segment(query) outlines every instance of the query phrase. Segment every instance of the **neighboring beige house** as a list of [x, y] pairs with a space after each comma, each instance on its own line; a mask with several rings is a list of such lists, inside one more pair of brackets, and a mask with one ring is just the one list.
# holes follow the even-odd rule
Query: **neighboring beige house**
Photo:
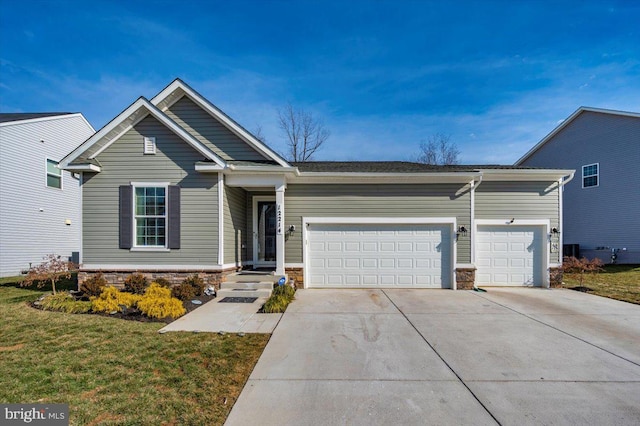
[[60, 159], [95, 132], [92, 127], [81, 114], [61, 113], [0, 113], [0, 277], [17, 276], [34, 264], [39, 264], [48, 253], [76, 259], [80, 249], [80, 188], [77, 174], [63, 171], [57, 167]]
[[242, 268], [267, 267], [278, 276], [287, 274], [303, 287], [466, 288], [476, 285], [546, 286], [557, 283], [560, 263], [561, 187], [574, 171], [507, 166], [434, 166], [405, 162], [325, 162], [289, 163], [179, 79], [175, 81], [150, 100], [141, 97], [61, 161], [63, 169], [80, 174], [82, 192], [83, 234], [80, 281], [100, 270], [116, 277], [136, 270], [177, 281], [187, 274], [197, 272], [216, 284], [227, 274]]
[[578, 246], [565, 248], [579, 251], [578, 255], [590, 258], [599, 258], [606, 263], [610, 263], [612, 252], [617, 255], [616, 263], [640, 264], [640, 167], [640, 113], [581, 107], [565, 120], [540, 142], [516, 162], [516, 166], [526, 166], [576, 169], [576, 178], [565, 186], [564, 196], [563, 237], [564, 243]]

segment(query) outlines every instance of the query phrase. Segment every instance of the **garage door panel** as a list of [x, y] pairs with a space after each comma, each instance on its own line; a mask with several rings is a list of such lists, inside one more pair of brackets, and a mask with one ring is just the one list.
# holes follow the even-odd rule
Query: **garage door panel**
[[408, 259], [400, 258], [401, 259], [397, 259], [397, 267], [400, 269], [411, 269], [414, 267], [412, 259]]
[[543, 256], [545, 248], [543, 236], [543, 230], [542, 226], [526, 225], [500, 225], [492, 226], [485, 225], [478, 226], [476, 250], [476, 281], [478, 285], [541, 286], [543, 279]]
[[[337, 287], [341, 286], [364, 287], [451, 287], [451, 225], [403, 224], [311, 224], [308, 228], [308, 243], [309, 287]], [[324, 262], [317, 261], [324, 258]]]

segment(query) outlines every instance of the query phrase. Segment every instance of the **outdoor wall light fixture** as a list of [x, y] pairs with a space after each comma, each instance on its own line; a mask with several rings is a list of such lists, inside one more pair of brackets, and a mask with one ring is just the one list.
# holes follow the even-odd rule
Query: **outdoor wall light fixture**
[[295, 230], [295, 225], [290, 225], [288, 229], [288, 232], [291, 237], [294, 234]]
[[552, 235], [556, 235], [560, 234], [560, 232], [557, 227], [552, 227], [551, 232]]
[[463, 235], [461, 236], [466, 236], [468, 231], [466, 227], [463, 225], [461, 226], [459, 226], [457, 230], [457, 236]]

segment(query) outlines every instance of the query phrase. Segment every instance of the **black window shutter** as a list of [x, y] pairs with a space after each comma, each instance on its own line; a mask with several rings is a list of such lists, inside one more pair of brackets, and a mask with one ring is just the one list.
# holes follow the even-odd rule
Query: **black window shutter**
[[180, 231], [181, 227], [180, 216], [181, 216], [180, 209], [180, 187], [176, 185], [170, 185], [168, 188], [168, 249], [180, 249], [181, 232]]
[[123, 185], [119, 187], [119, 247], [122, 249], [130, 249], [132, 246], [132, 227], [133, 223], [132, 212], [133, 208], [132, 207], [133, 198], [132, 193], [132, 187], [129, 185]]

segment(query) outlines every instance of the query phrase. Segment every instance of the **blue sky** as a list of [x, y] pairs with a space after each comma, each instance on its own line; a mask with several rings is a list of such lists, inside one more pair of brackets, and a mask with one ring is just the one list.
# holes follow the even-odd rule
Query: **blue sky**
[[460, 150], [462, 163], [512, 163], [581, 105], [640, 112], [640, 1], [355, 1], [348, 1], [96, 1], [68, 1], [0, 0], [0, 112], [81, 111], [97, 130], [140, 96], [150, 98], [178, 76], [252, 132], [259, 126], [271, 147], [283, 152], [283, 138], [277, 126], [277, 110], [288, 102], [313, 112], [331, 130], [330, 138], [316, 160], [414, 160], [421, 141], [436, 133], [449, 134]]

